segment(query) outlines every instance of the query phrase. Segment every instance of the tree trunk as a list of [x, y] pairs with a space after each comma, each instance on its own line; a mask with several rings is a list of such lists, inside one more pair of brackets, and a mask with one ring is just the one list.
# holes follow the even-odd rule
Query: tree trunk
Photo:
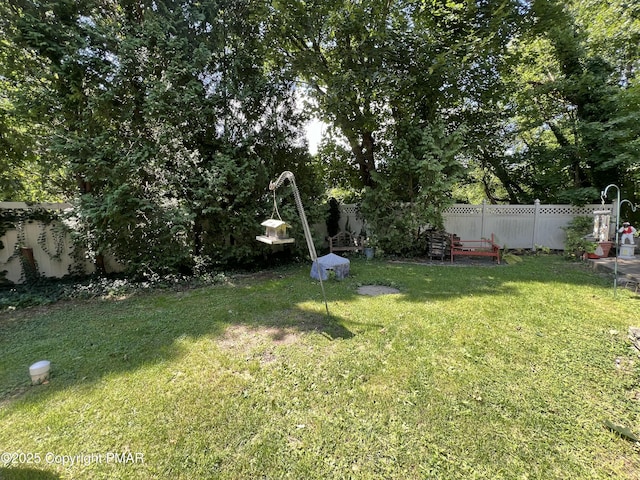
[[581, 165], [581, 161], [579, 153], [575, 150], [576, 146], [572, 144], [559, 127], [551, 121], [548, 124], [556, 139], [559, 145], [564, 148], [574, 148], [574, 150], [570, 152], [571, 158], [571, 162], [570, 166], [573, 179], [574, 188], [581, 188], [589, 185], [588, 177]]
[[[509, 203], [514, 204], [518, 204], [524, 202], [526, 199], [526, 194], [518, 184], [512, 181], [509, 174], [502, 164], [499, 158], [494, 157], [488, 153], [483, 154], [483, 163], [486, 167], [488, 165], [506, 190], [508, 197]], [[492, 203], [493, 203], [494, 196], [493, 192], [490, 192], [486, 183], [483, 178], [483, 183], [485, 187], [485, 192]]]
[[358, 166], [361, 180], [364, 186], [370, 187], [374, 187], [373, 177], [372, 174], [375, 170], [374, 152], [375, 148], [375, 142], [372, 132], [367, 131], [361, 134], [361, 139], [356, 137], [355, 135], [347, 135], [350, 145]]

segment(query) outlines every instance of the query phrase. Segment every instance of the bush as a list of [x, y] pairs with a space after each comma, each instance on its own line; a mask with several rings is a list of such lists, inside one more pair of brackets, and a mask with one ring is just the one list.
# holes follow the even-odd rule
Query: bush
[[593, 253], [597, 247], [597, 243], [593, 239], [589, 239], [589, 235], [593, 232], [593, 218], [588, 216], [580, 216], [574, 218], [565, 229], [567, 236], [565, 243], [565, 255], [572, 258], [581, 258], [584, 253]]
[[364, 190], [361, 206], [361, 213], [377, 238], [380, 246], [385, 252], [400, 255], [411, 255], [423, 253], [426, 246], [422, 239], [421, 233], [428, 228], [443, 228], [442, 210], [452, 203], [448, 193], [462, 172], [462, 168], [456, 156], [461, 146], [461, 134], [448, 132], [444, 126], [438, 123], [418, 125], [411, 121], [399, 123], [394, 137], [390, 139], [392, 146], [384, 163], [374, 175], [375, 186]]

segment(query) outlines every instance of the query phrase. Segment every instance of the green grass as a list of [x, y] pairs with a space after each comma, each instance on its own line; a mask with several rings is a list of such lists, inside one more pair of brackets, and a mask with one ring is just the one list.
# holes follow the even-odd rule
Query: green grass
[[[433, 266], [353, 260], [349, 280], [325, 282], [331, 317], [326, 317], [319, 285], [308, 278], [308, 267], [284, 269], [262, 277], [237, 279], [228, 285], [107, 300], [70, 303], [0, 314], [0, 451], [40, 455], [40, 464], [0, 465], [0, 478], [172, 478], [289, 478], [578, 479], [640, 478], [639, 448], [604, 425], [607, 420], [640, 433], [640, 388], [638, 358], [626, 337], [628, 326], [638, 323], [638, 298], [622, 288], [614, 299], [610, 280], [559, 257], [526, 257], [522, 263], [499, 266]], [[30, 386], [27, 367], [41, 358], [51, 360], [53, 373], [48, 385]], [[359, 284], [395, 285], [402, 293], [371, 298], [356, 294]], [[93, 455], [80, 464], [60, 464], [65, 456]], [[117, 462], [112, 453], [130, 452], [127, 463]]]

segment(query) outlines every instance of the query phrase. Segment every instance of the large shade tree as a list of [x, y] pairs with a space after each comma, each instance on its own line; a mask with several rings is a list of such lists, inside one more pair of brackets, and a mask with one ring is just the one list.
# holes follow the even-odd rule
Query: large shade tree
[[386, 150], [395, 136], [404, 133], [402, 123], [423, 127], [427, 123], [447, 122], [448, 110], [458, 105], [479, 82], [486, 82], [487, 69], [492, 70], [491, 62], [509, 42], [519, 14], [518, 2], [474, 2], [382, 0], [367, 2], [344, 0], [319, 1], [275, 0], [270, 21], [277, 61], [284, 62], [307, 89], [306, 93], [314, 98], [318, 114], [326, 121], [335, 126], [346, 141], [352, 153], [351, 162], [357, 167], [362, 186], [374, 186], [373, 176], [388, 155]]
[[0, 8], [0, 201], [9, 201], [16, 200], [33, 202], [62, 200], [69, 192], [69, 186], [64, 178], [64, 172], [52, 156], [48, 155], [42, 138], [50, 132], [50, 124], [43, 118], [41, 93], [48, 82], [46, 76], [47, 66], [46, 59], [41, 58], [28, 48], [22, 48], [13, 41], [18, 33], [15, 24], [11, 22], [11, 10], [8, 3], [2, 2]]
[[332, 153], [338, 153], [339, 162], [328, 162], [330, 178], [339, 178], [334, 169], [357, 171], [358, 176], [352, 187], [364, 189], [362, 208], [364, 214], [378, 234], [384, 234], [387, 249], [402, 250], [407, 246], [399, 239], [415, 240], [421, 226], [440, 223], [440, 212], [450, 199], [451, 186], [461, 173], [461, 163], [457, 157], [465, 124], [459, 113], [486, 85], [517, 27], [522, 8], [517, 1], [475, 2], [383, 0], [364, 2], [345, 0], [317, 1], [275, 0], [270, 25], [276, 60], [284, 63], [302, 83], [321, 117], [332, 125], [343, 146], [331, 147]]
[[[445, 0], [119, 0], [12, 0], [1, 4], [0, 26], [4, 39], [0, 46], [0, 184], [4, 196], [37, 199], [36, 191], [68, 192], [70, 183], [78, 190], [78, 211], [86, 240], [97, 254], [113, 251], [133, 269], [170, 270], [194, 266], [198, 259], [252, 261], [257, 255], [251, 240], [260, 217], [267, 181], [285, 169], [294, 170], [305, 195], [313, 195], [314, 171], [322, 169], [326, 178], [360, 193], [362, 211], [390, 250], [409, 251], [424, 225], [438, 225], [443, 207], [453, 200], [452, 189], [462, 179], [481, 182], [484, 196], [493, 202], [570, 201], [578, 203], [595, 199], [605, 183], [622, 183], [626, 191], [638, 192], [638, 65], [639, 7], [624, 1], [488, 0], [467, 1]], [[335, 139], [316, 159], [323, 167], [311, 166], [301, 141], [296, 102], [302, 97], [309, 100], [308, 110], [329, 123]]]
[[52, 126], [48, 147], [74, 178], [80, 192], [78, 215], [86, 240], [96, 254], [113, 253], [131, 269], [140, 272], [161, 272], [193, 267], [196, 257], [225, 262], [252, 261], [258, 251], [252, 241], [258, 227], [267, 183], [285, 165], [290, 169], [307, 169], [308, 158], [301, 143], [293, 87], [276, 69], [266, 67], [262, 22], [267, 4], [249, 0], [171, 1], [57, 1], [47, 2], [16, 1], [10, 12], [16, 30], [15, 43], [38, 56], [47, 66], [43, 109]]
[[637, 189], [637, 134], [637, 87], [636, 73], [639, 65], [637, 41], [640, 26], [637, 7], [622, 8], [622, 2], [560, 2], [553, 0], [536, 0], [531, 3], [527, 27], [510, 46], [511, 61], [505, 64], [498, 79], [504, 93], [497, 103], [495, 97], [483, 104], [483, 110], [491, 114], [475, 124], [477, 134], [489, 155], [484, 156], [475, 151], [473, 157], [486, 173], [499, 178], [502, 189], [487, 189], [487, 196], [493, 200], [505, 200], [515, 203], [530, 202], [537, 198], [547, 202], [580, 203], [598, 200], [600, 191], [609, 183], [618, 183], [633, 196]]

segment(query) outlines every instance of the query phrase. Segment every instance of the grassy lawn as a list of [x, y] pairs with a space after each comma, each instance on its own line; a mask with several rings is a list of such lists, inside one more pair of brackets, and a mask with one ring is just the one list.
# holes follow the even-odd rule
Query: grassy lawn
[[[638, 297], [621, 288], [614, 299], [610, 280], [559, 257], [526, 257], [522, 263], [500, 266], [434, 266], [353, 260], [349, 280], [325, 282], [331, 317], [326, 317], [319, 285], [308, 277], [309, 267], [288, 268], [256, 278], [236, 278], [230, 284], [192, 290], [57, 305], [0, 314], [0, 451], [26, 454], [9, 466], [0, 462], [0, 478], [122, 479], [271, 478], [316, 479], [338, 478], [475, 479], [640, 479], [639, 446], [604, 426], [606, 420], [640, 433], [640, 371], [637, 355], [627, 338], [627, 327], [640, 324]], [[44, 358], [52, 362], [52, 377], [48, 385], [30, 386], [28, 365]], [[371, 298], [356, 294], [361, 284], [394, 285], [402, 293]]]

